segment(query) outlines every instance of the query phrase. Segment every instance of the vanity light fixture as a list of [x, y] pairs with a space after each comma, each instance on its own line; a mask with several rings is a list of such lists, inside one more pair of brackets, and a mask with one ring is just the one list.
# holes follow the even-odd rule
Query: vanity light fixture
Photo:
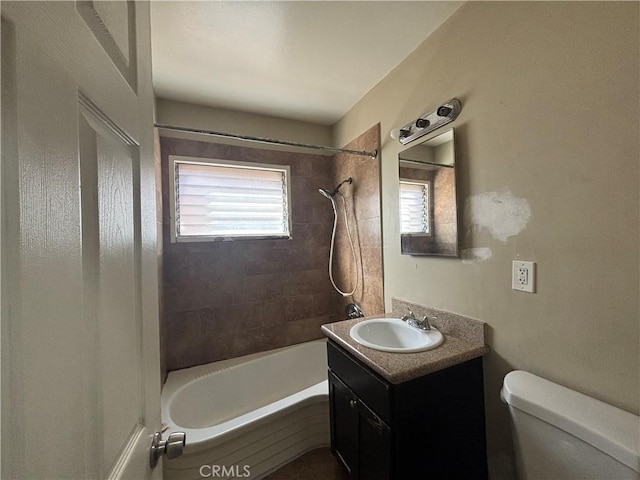
[[391, 138], [396, 139], [404, 145], [431, 132], [456, 119], [462, 108], [460, 101], [456, 98], [452, 98], [435, 109], [419, 117], [415, 120], [405, 125], [399, 129], [393, 129], [390, 133]]

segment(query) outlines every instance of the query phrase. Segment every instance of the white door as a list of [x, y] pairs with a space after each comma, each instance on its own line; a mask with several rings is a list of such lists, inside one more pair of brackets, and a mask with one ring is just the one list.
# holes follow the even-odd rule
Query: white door
[[161, 478], [159, 467], [152, 471], [147, 463], [152, 433], [160, 427], [160, 380], [158, 342], [157, 250], [153, 131], [149, 4], [117, 1], [2, 2], [2, 423], [2, 478]]

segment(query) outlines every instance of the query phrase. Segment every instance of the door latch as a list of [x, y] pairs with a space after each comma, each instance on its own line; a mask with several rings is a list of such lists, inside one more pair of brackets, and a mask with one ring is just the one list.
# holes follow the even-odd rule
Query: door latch
[[151, 469], [155, 468], [160, 457], [164, 455], [169, 459], [175, 458], [181, 456], [186, 442], [186, 434], [183, 432], [177, 432], [170, 434], [167, 440], [162, 440], [162, 432], [156, 432], [153, 437], [150, 452], [149, 460]]

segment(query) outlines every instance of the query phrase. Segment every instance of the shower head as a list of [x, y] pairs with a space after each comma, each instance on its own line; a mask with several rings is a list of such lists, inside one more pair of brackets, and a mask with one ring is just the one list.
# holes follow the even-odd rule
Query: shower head
[[319, 191], [321, 194], [331, 200], [333, 200], [332, 198], [334, 194], [324, 189], [320, 188]]

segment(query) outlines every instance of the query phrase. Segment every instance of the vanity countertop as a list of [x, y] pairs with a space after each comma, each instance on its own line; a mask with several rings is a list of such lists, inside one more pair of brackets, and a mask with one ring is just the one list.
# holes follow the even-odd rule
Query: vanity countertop
[[[375, 350], [361, 345], [351, 338], [349, 331], [355, 324], [372, 318], [389, 317], [401, 317], [403, 314], [389, 313], [322, 325], [322, 332], [362, 362], [393, 384], [399, 384], [439, 370], [444, 369], [488, 353], [489, 349], [485, 342], [485, 323], [450, 313], [407, 303], [417, 315], [429, 314], [438, 318], [431, 323], [445, 335], [443, 344], [432, 350], [414, 353], [392, 353]], [[394, 310], [397, 305], [394, 298]], [[407, 310], [398, 308], [398, 312]], [[398, 300], [404, 304], [406, 301]]]

